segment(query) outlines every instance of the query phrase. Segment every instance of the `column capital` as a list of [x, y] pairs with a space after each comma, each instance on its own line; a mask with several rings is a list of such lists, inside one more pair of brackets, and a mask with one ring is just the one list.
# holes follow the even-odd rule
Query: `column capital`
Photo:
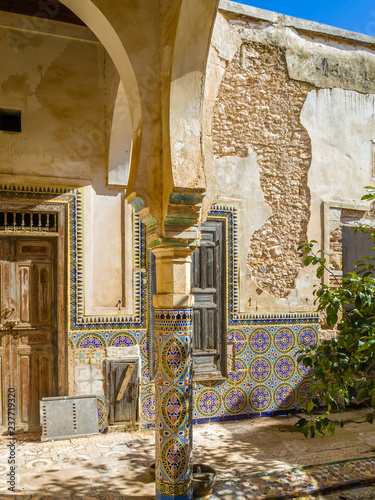
[[189, 246], [183, 246], [177, 245], [179, 246], [161, 244], [155, 247], [151, 248], [151, 251], [155, 254], [156, 259], [161, 260], [161, 259], [165, 260], [169, 260], [171, 259], [179, 261], [183, 261], [191, 263], [191, 255], [195, 252], [196, 246], [193, 247]]
[[161, 245], [152, 249], [156, 259], [156, 271], [157, 275], [156, 280], [156, 293], [153, 297], [153, 304], [155, 308], [159, 309], [168, 308], [166, 309], [191, 308], [194, 304], [194, 298], [191, 294], [191, 280], [190, 276], [191, 258], [194, 248], [178, 246], [165, 246]]

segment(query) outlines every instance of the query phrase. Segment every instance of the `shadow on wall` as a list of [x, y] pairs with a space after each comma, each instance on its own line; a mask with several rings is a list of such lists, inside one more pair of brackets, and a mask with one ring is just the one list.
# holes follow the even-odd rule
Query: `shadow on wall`
[[228, 330], [228, 343], [235, 345], [235, 367], [228, 372], [228, 379], [221, 381], [196, 382], [194, 390], [194, 418], [197, 423], [203, 423], [208, 421], [233, 420], [258, 416], [267, 416], [290, 413], [297, 410], [297, 398], [307, 392], [310, 385], [312, 372], [297, 361], [297, 352], [304, 346], [316, 343], [318, 339], [318, 324], [293, 323], [289, 319], [288, 326], [283, 325], [283, 320], [270, 325], [233, 329]]

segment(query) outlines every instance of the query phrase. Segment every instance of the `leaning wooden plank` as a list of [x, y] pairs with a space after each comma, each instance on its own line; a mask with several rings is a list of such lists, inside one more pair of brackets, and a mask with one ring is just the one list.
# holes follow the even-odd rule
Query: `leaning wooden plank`
[[116, 398], [116, 402], [118, 402], [122, 399], [127, 387], [131, 377], [136, 366], [132, 365], [128, 365], [125, 376], [122, 383], [119, 391]]

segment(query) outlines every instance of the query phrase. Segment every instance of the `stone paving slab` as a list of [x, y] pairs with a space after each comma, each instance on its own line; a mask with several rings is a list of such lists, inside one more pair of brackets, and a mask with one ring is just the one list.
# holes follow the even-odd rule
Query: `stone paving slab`
[[[313, 498], [308, 495], [332, 488], [353, 486], [375, 481], [375, 427], [365, 422], [361, 412], [336, 415], [346, 422], [344, 428], [337, 431], [333, 437], [307, 439], [293, 427], [297, 417], [256, 419], [249, 421], [207, 424], [194, 427], [194, 454], [196, 463], [207, 463], [217, 469], [218, 479], [214, 492], [208, 500], [269, 500], [279, 498]], [[130, 433], [116, 433], [52, 442], [40, 442], [38, 436], [31, 437], [19, 436], [16, 449], [17, 455], [17, 494], [13, 495], [7, 489], [7, 439], [0, 438], [0, 499], [51, 500], [62, 498], [117, 500], [127, 500], [154, 499], [155, 487], [147, 472], [147, 466], [154, 461], [154, 431], [147, 430]], [[337, 496], [331, 499], [353, 498]]]
[[363, 458], [355, 460], [348, 460], [336, 463], [317, 465], [283, 471], [278, 473], [247, 477], [234, 476], [227, 474], [225, 479], [222, 475], [218, 482], [212, 495], [208, 496], [208, 500], [229, 499], [238, 500], [247, 499], [270, 500], [291, 498], [305, 494], [316, 492], [330, 491], [334, 488], [347, 488], [375, 481], [375, 456], [370, 458]]

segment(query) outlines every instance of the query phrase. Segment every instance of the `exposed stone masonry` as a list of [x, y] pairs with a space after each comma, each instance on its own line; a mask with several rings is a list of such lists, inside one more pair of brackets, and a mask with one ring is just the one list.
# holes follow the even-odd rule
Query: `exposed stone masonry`
[[214, 153], [217, 157], [230, 156], [246, 157], [249, 146], [256, 154], [260, 173], [261, 184], [265, 200], [274, 214], [252, 237], [248, 254], [248, 261], [253, 279], [258, 287], [276, 297], [286, 297], [295, 286], [296, 277], [302, 266], [297, 249], [301, 241], [306, 239], [307, 224], [309, 220], [310, 192], [307, 186], [307, 175], [311, 160], [311, 143], [307, 132], [300, 122], [300, 114], [308, 92], [314, 87], [308, 84], [291, 80], [288, 76], [284, 51], [276, 46], [259, 44], [253, 42], [242, 46], [226, 70], [218, 96], [213, 121], [213, 133]]
[[[343, 272], [343, 255], [342, 234], [343, 220], [348, 219], [356, 219], [359, 224], [362, 219], [375, 219], [374, 204], [371, 205], [370, 211], [366, 212], [356, 210], [342, 209], [331, 209], [331, 223], [333, 228], [330, 232], [329, 262], [331, 266], [332, 272], [329, 277], [329, 284], [332, 286], [338, 286], [341, 284]], [[359, 259], [363, 257], [362, 255], [358, 255]], [[338, 216], [338, 221], [334, 218]]]
[[329, 284], [335, 287], [341, 285], [342, 273], [342, 227], [340, 226], [330, 232], [330, 241], [329, 260], [331, 271], [329, 275]]

